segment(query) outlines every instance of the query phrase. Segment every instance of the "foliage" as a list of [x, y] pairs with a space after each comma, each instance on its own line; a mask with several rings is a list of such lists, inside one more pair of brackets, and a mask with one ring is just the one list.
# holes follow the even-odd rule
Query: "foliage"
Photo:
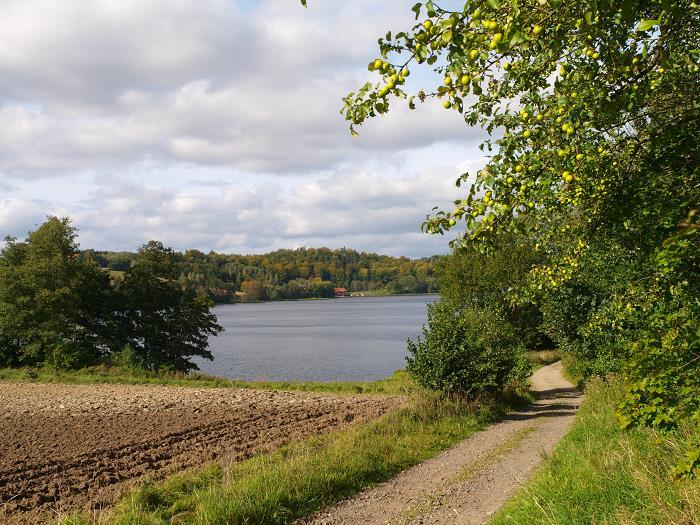
[[142, 360], [136, 350], [129, 343], [120, 350], [112, 353], [109, 360], [111, 365], [115, 367], [123, 373], [132, 374], [141, 372], [145, 370]]
[[189, 360], [193, 356], [212, 358], [207, 348], [208, 337], [222, 331], [210, 309], [211, 303], [208, 297], [193, 290], [183, 290], [177, 280], [177, 268], [172, 251], [153, 241], [142, 247], [120, 279], [111, 279], [109, 273], [102, 270], [89, 254], [79, 254], [75, 231], [67, 218], [50, 217], [22, 243], [8, 237], [0, 256], [0, 366], [48, 365], [60, 369], [74, 369], [109, 361], [112, 356], [123, 365], [128, 359], [132, 365], [154, 370], [165, 368], [176, 371], [186, 371], [197, 367]]
[[451, 304], [456, 308], [473, 307], [483, 308], [488, 307], [496, 309], [503, 320], [512, 326], [524, 346], [531, 350], [551, 346], [551, 342], [543, 331], [540, 305], [530, 297], [521, 297], [516, 292], [526, 284], [530, 270], [541, 259], [525, 237], [512, 237], [507, 239], [501, 239], [496, 248], [489, 253], [481, 253], [472, 248], [466, 247], [455, 250], [453, 254], [440, 260], [436, 268], [441, 298]]
[[[461, 225], [467, 231], [451, 244], [487, 252], [513, 232], [528, 237], [541, 256], [526, 282], [515, 293], [540, 305], [548, 335], [574, 359], [583, 376], [618, 370], [626, 376], [631, 391], [619, 414], [625, 424], [649, 424], [666, 429], [697, 405], [700, 394], [692, 378], [700, 376], [700, 365], [695, 344], [700, 251], [699, 222], [694, 208], [700, 201], [700, 103], [696, 93], [700, 84], [700, 5], [684, 0], [644, 0], [565, 2], [559, 0], [467, 1], [457, 10], [445, 9], [433, 1], [415, 3], [416, 25], [378, 40], [381, 55], [367, 66], [381, 76], [378, 84], [369, 83], [346, 97], [343, 112], [354, 134], [365, 119], [386, 113], [393, 102], [405, 97], [412, 110], [418, 101], [441, 99], [445, 108], [458, 112], [468, 125], [483, 127], [491, 136], [481, 146], [490, 156], [485, 167], [475, 174], [464, 173], [456, 183], [470, 187], [452, 211], [440, 211], [426, 218], [423, 230], [438, 234]], [[439, 85], [408, 94], [409, 65], [428, 64], [438, 75]], [[691, 399], [686, 403], [673, 390], [678, 388]]]
[[152, 371], [164, 368], [176, 371], [187, 371], [196, 367], [188, 358], [195, 356], [212, 359], [208, 347], [208, 336], [218, 334], [222, 329], [216, 322], [216, 317], [210, 310], [212, 304], [206, 295], [192, 290], [182, 290], [178, 282], [174, 252], [157, 241], [151, 241], [142, 247], [135, 257], [120, 289], [122, 304], [120, 323], [126, 338], [139, 355], [145, 368]]
[[[434, 272], [435, 257], [415, 260], [404, 257], [394, 257], [354, 251], [349, 249], [301, 248], [294, 250], [281, 250], [261, 255], [226, 255], [212, 252], [205, 254], [197, 250], [188, 250], [183, 253], [173, 253], [178, 269], [178, 281], [182, 287], [205, 292], [213, 300], [219, 304], [238, 300], [235, 291], [245, 292], [244, 286], [255, 286], [255, 293], [243, 300], [275, 300], [333, 296], [333, 288], [340, 287], [356, 292], [389, 290], [393, 293], [414, 293], [435, 292], [437, 288]], [[128, 271], [135, 254], [127, 252], [97, 252], [89, 250], [83, 253], [97, 260], [103, 268], [120, 271]]]
[[0, 253], [0, 351], [1, 366], [32, 365], [48, 361], [59, 367], [83, 366], [99, 358], [109, 340], [99, 319], [99, 308], [95, 308], [94, 301], [104, 299], [108, 294], [108, 278], [93, 261], [78, 257], [75, 233], [68, 220], [51, 217], [39, 228], [30, 234], [24, 244], [7, 237], [5, 247]]
[[486, 307], [468, 307], [456, 309], [446, 301], [442, 300], [428, 306], [428, 325], [423, 329], [424, 337], [408, 344], [409, 355], [407, 369], [421, 386], [448, 393], [461, 394], [473, 398], [483, 393], [496, 393], [511, 385], [526, 382], [531, 370], [524, 348], [512, 326], [504, 320], [497, 309]]

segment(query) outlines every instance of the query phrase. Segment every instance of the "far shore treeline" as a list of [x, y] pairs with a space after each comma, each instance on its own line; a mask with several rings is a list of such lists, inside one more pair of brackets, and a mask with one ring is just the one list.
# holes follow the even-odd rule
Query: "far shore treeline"
[[[178, 281], [183, 288], [204, 292], [216, 303], [228, 303], [240, 301], [252, 301], [334, 297], [334, 288], [344, 288], [350, 292], [360, 292], [396, 294], [437, 292], [437, 282], [434, 272], [439, 256], [417, 259], [360, 252], [351, 249], [307, 248], [284, 249], [261, 255], [231, 255], [212, 252], [206, 253], [193, 249], [182, 252], [174, 252], [172, 256], [178, 270]], [[85, 250], [81, 255], [93, 260], [103, 268], [112, 271], [113, 278], [120, 279], [120, 273], [129, 270], [138, 254], [131, 252], [120, 252]]]

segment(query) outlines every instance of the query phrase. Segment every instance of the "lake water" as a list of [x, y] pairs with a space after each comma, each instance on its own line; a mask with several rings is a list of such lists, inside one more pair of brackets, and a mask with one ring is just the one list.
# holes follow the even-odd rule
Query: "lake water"
[[297, 381], [374, 380], [386, 377], [405, 366], [406, 340], [420, 335], [422, 326], [427, 320], [427, 304], [436, 300], [437, 295], [416, 295], [414, 296], [360, 297], [320, 300], [221, 305], [214, 308], [219, 324], [226, 329], [217, 337], [210, 338], [210, 349], [215, 357], [213, 361], [195, 360], [203, 372], [234, 379], [282, 381]]

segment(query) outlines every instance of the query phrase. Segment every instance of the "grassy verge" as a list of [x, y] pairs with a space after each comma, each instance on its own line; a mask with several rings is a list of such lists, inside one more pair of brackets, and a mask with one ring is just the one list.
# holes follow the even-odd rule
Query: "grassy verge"
[[[408, 405], [368, 424], [351, 426], [343, 430], [297, 442], [274, 452], [257, 456], [245, 461], [222, 467], [213, 466], [197, 473], [183, 473], [160, 482], [147, 483], [125, 497], [111, 510], [97, 519], [99, 523], [128, 524], [196, 523], [223, 524], [281, 524], [313, 512], [376, 483], [386, 480], [403, 470], [433, 456], [483, 427], [502, 413], [504, 405], [496, 403], [479, 407], [422, 394], [413, 396]], [[92, 518], [76, 516], [63, 521], [64, 525], [90, 523]]]
[[536, 368], [546, 366], [555, 363], [561, 359], [561, 355], [558, 349], [551, 349], [549, 350], [544, 350], [528, 351], [528, 359], [532, 365]]
[[290, 382], [244, 381], [231, 380], [199, 373], [187, 374], [169, 373], [127, 372], [113, 367], [97, 366], [74, 371], [63, 371], [50, 368], [42, 368], [0, 369], [0, 382], [42, 382], [72, 384], [89, 384], [110, 383], [140, 385], [147, 384], [208, 388], [240, 388], [274, 390], [350, 393], [406, 394], [416, 389], [406, 373], [401, 370], [394, 373], [391, 377], [376, 381], [358, 382]]
[[615, 382], [608, 384], [596, 380], [587, 387], [585, 400], [572, 429], [528, 486], [515, 496], [491, 522], [495, 525], [518, 524], [632, 524], [683, 524], [700, 523], [700, 481], [673, 481], [668, 472], [683, 455], [690, 431], [689, 427], [675, 436], [663, 436], [647, 429], [619, 430], [614, 412], [623, 392], [622, 386]]

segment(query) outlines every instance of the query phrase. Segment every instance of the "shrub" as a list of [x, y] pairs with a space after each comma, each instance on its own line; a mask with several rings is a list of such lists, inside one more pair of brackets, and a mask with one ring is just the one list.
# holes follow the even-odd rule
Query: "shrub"
[[144, 371], [143, 362], [138, 353], [131, 345], [127, 344], [119, 351], [113, 353], [110, 357], [111, 364], [123, 371], [128, 373], [132, 373]]
[[407, 369], [419, 384], [430, 389], [474, 397], [483, 393], [495, 393], [510, 385], [528, 380], [530, 369], [525, 350], [511, 325], [503, 319], [498, 310], [491, 308], [469, 308], [455, 309], [443, 300], [428, 306], [428, 325], [423, 330], [424, 337], [408, 343], [409, 354]]
[[62, 342], [53, 345], [50, 352], [45, 360], [45, 364], [58, 370], [70, 370], [84, 367], [93, 363], [95, 359], [94, 355], [90, 350], [78, 345], [68, 342]]

